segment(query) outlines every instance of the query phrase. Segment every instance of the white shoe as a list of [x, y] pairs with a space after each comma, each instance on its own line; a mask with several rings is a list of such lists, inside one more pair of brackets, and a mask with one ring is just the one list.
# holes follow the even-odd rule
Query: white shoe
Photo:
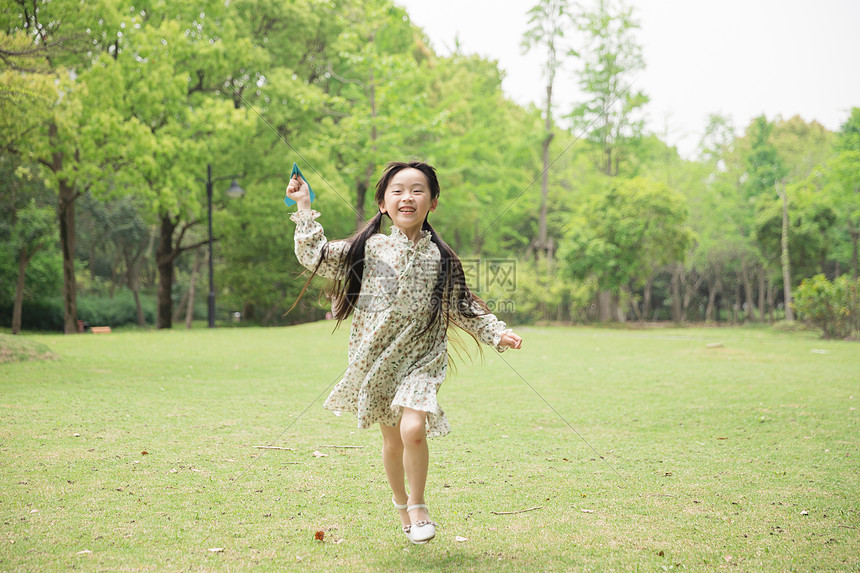
[[[422, 544], [427, 542], [434, 538], [436, 533], [436, 524], [428, 519], [426, 520], [422, 520], [412, 524], [408, 534], [412, 542], [416, 544]], [[426, 504], [415, 504], [407, 507], [407, 512], [417, 509], [427, 509]]]
[[[405, 535], [410, 542], [417, 543], [413, 539], [411, 535], [411, 525], [402, 526], [402, 530]], [[396, 500], [392, 497], [392, 502], [397, 510], [405, 510], [408, 508], [408, 504], [397, 504]]]

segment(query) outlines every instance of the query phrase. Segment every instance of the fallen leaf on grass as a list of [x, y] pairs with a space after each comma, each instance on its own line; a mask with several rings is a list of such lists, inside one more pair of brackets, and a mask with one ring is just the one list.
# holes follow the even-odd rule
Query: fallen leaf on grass
[[730, 555], [726, 555], [725, 554], [724, 559], [727, 562], [732, 562], [730, 561], [734, 558]]
[[226, 549], [222, 547], [220, 548], [209, 548], [208, 551], [214, 553], [219, 553], [224, 551]]
[[322, 457], [328, 457], [329, 455], [330, 454], [326, 454], [319, 451], [314, 451], [312, 455], [315, 457], [319, 458]]
[[76, 555], [87, 555], [92, 554], [92, 551], [90, 550], [83, 550], [78, 552], [77, 551]]
[[809, 514], [808, 510], [803, 510], [801, 513], [801, 515], [805, 515], [803, 516], [809, 515]]
[[468, 541], [468, 538], [463, 537], [458, 535], [454, 537], [455, 542], [464, 542]]
[[584, 513], [595, 513], [596, 511], [597, 510], [589, 509], [582, 509], [580, 510]]
[[324, 541], [325, 535], [324, 531], [320, 530], [321, 531], [316, 531], [315, 534], [314, 539], [320, 541]]
[[659, 551], [657, 555], [662, 557], [663, 555], [664, 557], [664, 551], [662, 550], [660, 551]]
[[150, 453], [147, 451], [143, 451], [142, 450], [141, 455], [147, 455]]

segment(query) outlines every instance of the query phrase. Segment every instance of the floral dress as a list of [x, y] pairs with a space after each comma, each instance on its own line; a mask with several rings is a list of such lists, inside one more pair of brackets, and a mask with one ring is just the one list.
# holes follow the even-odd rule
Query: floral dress
[[[348, 346], [348, 366], [342, 379], [336, 384], [323, 407], [338, 413], [346, 411], [356, 414], [359, 428], [368, 428], [375, 422], [396, 426], [405, 407], [427, 412], [426, 429], [428, 437], [444, 435], [451, 431], [444, 413], [437, 401], [437, 394], [447, 372], [447, 334], [443, 328], [432, 328], [422, 333], [430, 317], [430, 301], [441, 261], [438, 247], [432, 242], [429, 231], [423, 230], [415, 244], [398, 228], [392, 224], [389, 235], [377, 233], [366, 241], [361, 291], [354, 311]], [[320, 215], [315, 209], [294, 212], [290, 218], [297, 224], [295, 234], [295, 252], [301, 264], [311, 270], [316, 268], [327, 240], [322, 227], [316, 220]], [[500, 352], [506, 350], [498, 343], [506, 330], [506, 324], [490, 313], [470, 319], [453, 312], [451, 320]], [[326, 257], [316, 273], [333, 279], [343, 279], [347, 274], [345, 261], [349, 246], [345, 241], [332, 242]]]

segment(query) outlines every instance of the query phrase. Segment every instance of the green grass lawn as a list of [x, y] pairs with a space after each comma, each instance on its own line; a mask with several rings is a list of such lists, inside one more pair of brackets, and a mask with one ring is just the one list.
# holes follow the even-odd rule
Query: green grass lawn
[[[0, 364], [0, 571], [242, 570], [254, 566], [269, 570], [434, 571], [707, 570], [860, 570], [860, 452], [860, 344], [822, 341], [807, 333], [782, 333], [761, 329], [699, 329], [617, 330], [582, 328], [519, 328], [525, 348], [499, 355], [487, 347], [484, 363], [464, 364], [444, 383], [440, 399], [454, 430], [449, 436], [431, 440], [431, 465], [426, 498], [440, 535], [427, 546], [413, 546], [402, 536], [382, 468], [379, 430], [357, 431], [352, 415], [337, 417], [321, 408], [322, 397], [346, 367], [347, 327], [331, 334], [332, 322], [284, 328], [118, 332], [108, 335], [30, 335], [19, 339], [36, 345], [18, 361]], [[295, 450], [261, 450], [252, 446], [271, 444]]]

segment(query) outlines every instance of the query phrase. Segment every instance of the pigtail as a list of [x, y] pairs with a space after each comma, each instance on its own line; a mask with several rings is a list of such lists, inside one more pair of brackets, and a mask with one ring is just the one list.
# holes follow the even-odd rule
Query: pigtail
[[376, 215], [365, 224], [364, 228], [348, 240], [351, 244], [345, 262], [347, 276], [342, 281], [333, 281], [326, 290], [326, 294], [331, 298], [333, 315], [337, 321], [336, 328], [344, 320], [350, 316], [355, 308], [360, 294], [363, 276], [365, 255], [365, 248], [367, 240], [372, 236], [380, 232], [383, 213], [377, 210]]
[[[426, 218], [421, 228], [430, 232], [432, 242], [436, 244], [440, 252], [440, 268], [431, 298], [430, 318], [421, 333], [426, 332], [435, 325], [446, 329], [460, 357], [465, 350], [463, 344], [450, 328], [451, 322], [451, 316], [455, 313], [467, 318], [473, 318], [491, 313], [485, 302], [471, 291], [466, 283], [465, 274], [461, 261], [451, 247], [442, 239]], [[466, 331], [475, 341], [481, 354], [483, 354], [483, 349], [477, 336], [473, 333]], [[482, 312], [473, 310], [476, 305]]]

